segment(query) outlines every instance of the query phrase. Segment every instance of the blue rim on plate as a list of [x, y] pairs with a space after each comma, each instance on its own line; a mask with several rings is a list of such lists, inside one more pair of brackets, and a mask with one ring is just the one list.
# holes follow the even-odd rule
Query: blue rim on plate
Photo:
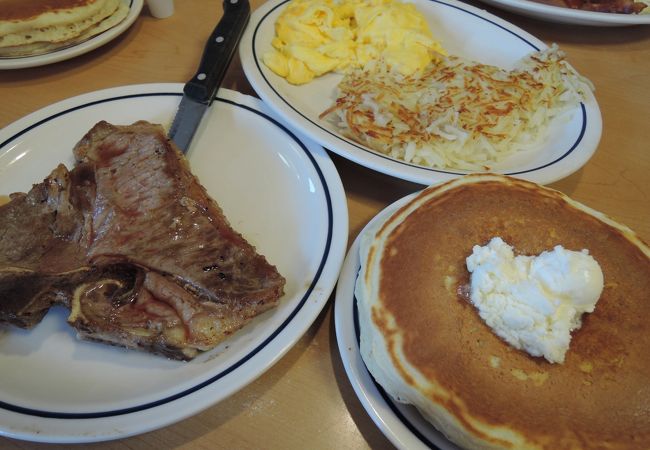
[[[403, 415], [390, 396], [374, 378], [368, 369], [364, 361], [363, 363], [365, 369], [368, 373], [378, 391], [385, 402], [390, 408], [395, 415], [413, 435], [417, 437], [423, 444], [432, 449], [440, 449], [436, 445], [425, 436]], [[360, 331], [357, 301], [356, 296], [353, 295], [352, 306], [352, 314], [357, 345], [360, 346]], [[358, 265], [357, 272], [362, 268]]]
[[482, 2], [497, 8], [521, 15], [545, 21], [566, 24], [606, 27], [623, 26], [646, 25], [650, 24], [650, 14], [646, 13], [630, 14], [626, 14], [575, 9], [566, 6], [554, 5], [532, 0], [481, 0]]
[[[225, 103], [252, 112], [267, 120], [287, 134], [300, 148], [308, 158], [317, 174], [322, 185], [327, 207], [327, 236], [323, 253], [317, 270], [307, 290], [296, 306], [281, 325], [276, 328], [262, 343], [228, 367], [209, 379], [194, 386], [178, 393], [149, 403], [122, 409], [84, 413], [68, 413], [53, 411], [46, 411], [28, 408], [0, 401], [0, 408], [13, 412], [37, 417], [74, 420], [103, 418], [123, 415], [141, 411], [165, 404], [186, 396], [212, 384], [244, 364], [276, 338], [286, 327], [303, 307], [310, 296], [319, 279], [330, 254], [334, 225], [332, 201], [328, 184], [319, 166], [313, 156], [302, 141], [290, 130], [273, 118], [262, 112], [243, 104], [227, 99], [216, 97], [215, 101]], [[150, 93], [117, 96], [85, 103], [51, 115], [16, 133], [7, 139], [0, 143], [0, 154], [6, 145], [17, 138], [41, 125], [66, 114], [98, 104], [132, 98], [162, 96], [183, 96], [180, 92], [156, 92]]]
[[[288, 107], [306, 121], [334, 138], [342, 140], [349, 145], [374, 156], [398, 164], [440, 174], [460, 176], [467, 174], [467, 171], [458, 171], [427, 167], [399, 160], [369, 149], [343, 136], [330, 131], [319, 123], [312, 120], [296, 108], [279, 93], [265, 75], [260, 63], [255, 47], [258, 33], [260, 28], [271, 14], [291, 0], [285, 0], [268, 11], [255, 26], [252, 39], [250, 43], [254, 62], [259, 73], [269, 89]], [[558, 157], [551, 161], [530, 169], [502, 172], [506, 175], [514, 176], [532, 173], [551, 166], [563, 160], [575, 150], [582, 142], [587, 128], [587, 114], [585, 106], [581, 101], [580, 105], [581, 117], [580, 130], [576, 139], [568, 149]], [[488, 17], [484, 17], [458, 5], [451, 4], [441, 0], [427, 0], [443, 6], [451, 8], [484, 21], [512, 35], [530, 47], [532, 51], [539, 51], [540, 47], [534, 44], [528, 39], [512, 30], [505, 27]]]
[[421, 414], [413, 405], [400, 403], [394, 400], [374, 378], [360, 353], [360, 327], [358, 303], [355, 293], [355, 288], [361, 267], [361, 260], [359, 252], [361, 236], [377, 221], [381, 222], [401, 208], [416, 196], [417, 192], [408, 195], [387, 206], [374, 216], [363, 229], [349, 248], [340, 276], [337, 288], [334, 314], [338, 347], [346, 374], [357, 396], [366, 412], [381, 431], [398, 449], [434, 449], [457, 450], [457, 446], [451, 442], [429, 422]]

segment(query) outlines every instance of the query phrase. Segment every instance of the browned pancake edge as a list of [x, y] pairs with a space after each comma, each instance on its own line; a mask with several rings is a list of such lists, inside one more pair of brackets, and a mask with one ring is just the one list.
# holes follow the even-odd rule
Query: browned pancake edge
[[[650, 448], [650, 325], [650, 262], [647, 247], [631, 232], [557, 192], [526, 182], [505, 177], [480, 175], [426, 190], [413, 201], [420, 206], [405, 216], [398, 213], [385, 223], [379, 233], [396, 225], [386, 239], [380, 258], [379, 297], [371, 312], [373, 324], [385, 340], [387, 351], [404, 383], [419, 392], [435, 416], [432, 422], [449, 426], [448, 433], [468, 445], [480, 444], [490, 448]], [[515, 349], [498, 338], [480, 318], [472, 305], [457, 294], [458, 287], [470, 282], [464, 261], [476, 244], [484, 245], [494, 236], [500, 236], [520, 254], [536, 255], [559, 244], [571, 250], [588, 249], [604, 271], [605, 288], [593, 314], [584, 317], [582, 329], [575, 331], [564, 364], [553, 364]]]

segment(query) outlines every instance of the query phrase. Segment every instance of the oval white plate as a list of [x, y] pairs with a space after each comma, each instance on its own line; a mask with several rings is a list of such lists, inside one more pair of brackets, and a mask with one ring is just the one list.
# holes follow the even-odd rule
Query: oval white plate
[[[353, 291], [360, 268], [359, 245], [359, 236], [349, 250], [343, 265], [337, 286], [335, 304], [335, 325], [338, 346], [346, 372], [355, 392], [371, 418], [389, 440], [398, 448], [411, 450], [431, 448], [438, 448], [442, 450], [459, 450], [459, 448], [448, 440], [420, 415], [416, 408], [393, 401], [390, 397], [374, 379], [367, 369], [359, 351], [359, 327], [356, 298]], [[388, 206], [372, 219], [366, 228], [377, 221], [384, 221], [394, 212], [413, 198], [418, 193], [414, 193], [399, 200]]]
[[69, 59], [88, 52], [105, 44], [117, 37], [130, 27], [139, 15], [143, 7], [144, 0], [122, 0], [130, 6], [129, 14], [117, 25], [87, 40], [75, 45], [40, 55], [32, 56], [14, 57], [0, 58], [0, 69], [14, 69], [34, 67], [45, 65]]
[[550, 5], [528, 0], [479, 0], [487, 4], [522, 15], [546, 21], [570, 24], [592, 26], [626, 26], [644, 24], [650, 24], [650, 14], [625, 14], [605, 13], [590, 11], [585, 11]]
[[[203, 410], [254, 380], [290, 349], [312, 323], [330, 296], [337, 279], [347, 243], [347, 211], [345, 195], [337, 172], [324, 149], [293, 134], [270, 115], [259, 100], [222, 89], [200, 126], [188, 155], [193, 171], [222, 208], [233, 226], [288, 279], [279, 307], [258, 317], [220, 346], [188, 363], [100, 344], [76, 340], [73, 330], [66, 323], [66, 310], [55, 307], [35, 329], [26, 331], [7, 326], [0, 327], [0, 435], [23, 439], [52, 442], [87, 442], [123, 437], [165, 426]], [[0, 131], [0, 194], [26, 190], [44, 178], [60, 162], [72, 167], [72, 147], [99, 119], [118, 124], [128, 124], [141, 119], [169, 126], [182, 95], [182, 84], [152, 84], [121, 87], [78, 96], [35, 112]]]
[[[333, 125], [319, 119], [318, 115], [333, 103], [335, 88], [342, 76], [337, 74], [327, 74], [303, 86], [293, 86], [270, 71], [261, 61], [262, 55], [271, 48], [275, 21], [289, 0], [270, 0], [254, 12], [240, 45], [240, 56], [246, 76], [260, 97], [293, 127], [302, 131], [325, 147], [361, 165], [396, 177], [423, 184], [430, 184], [464, 175], [467, 171], [433, 169], [402, 162], [373, 151], [338, 134]], [[484, 11], [454, 0], [412, 0], [419, 10], [423, 13], [435, 35], [450, 53], [510, 69], [518, 59], [533, 51], [547, 47], [544, 43], [517, 27]], [[546, 184], [567, 176], [582, 167], [594, 152], [600, 139], [602, 123], [599, 107], [593, 95], [589, 94], [587, 101], [574, 110], [570, 121], [556, 121], [551, 127], [548, 139], [536, 151], [522, 152], [495, 166], [494, 171]]]

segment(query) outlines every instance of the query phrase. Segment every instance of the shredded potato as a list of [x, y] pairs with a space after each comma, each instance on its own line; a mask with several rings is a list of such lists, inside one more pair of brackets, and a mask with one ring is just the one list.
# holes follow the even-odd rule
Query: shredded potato
[[348, 73], [338, 86], [338, 97], [335, 104], [320, 115], [333, 122], [344, 135], [372, 149], [395, 158], [423, 166], [472, 170], [490, 170], [492, 165], [503, 160], [514, 152], [535, 147], [544, 139], [550, 121], [565, 111], [576, 107], [593, 86], [586, 78], [582, 77], [565, 61], [563, 53], [554, 45], [548, 49], [533, 53], [522, 59], [514, 70], [509, 71], [493, 66], [471, 62], [455, 56], [446, 57], [429, 65], [420, 77], [405, 77], [391, 70], [388, 65], [381, 61]]

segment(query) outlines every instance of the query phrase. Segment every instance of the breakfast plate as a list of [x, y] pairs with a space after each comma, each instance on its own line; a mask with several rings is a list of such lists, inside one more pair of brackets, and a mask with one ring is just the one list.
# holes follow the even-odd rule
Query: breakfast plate
[[[289, 0], [270, 0], [254, 11], [240, 45], [240, 55], [245, 74], [258, 95], [281, 117], [292, 127], [302, 132], [326, 148], [368, 168], [393, 176], [422, 184], [430, 184], [464, 175], [467, 171], [423, 167], [394, 159], [373, 151], [339, 134], [333, 125], [319, 119], [319, 115], [334, 103], [336, 87], [343, 75], [331, 73], [299, 86], [292, 85], [268, 69], [261, 60], [263, 54], [271, 49], [275, 22]], [[482, 63], [491, 64], [509, 69], [522, 57], [534, 51], [547, 48], [543, 42], [515, 26], [485, 11], [454, 0], [413, 0], [416, 7], [425, 17], [436, 38], [450, 54], [462, 56]], [[546, 184], [570, 175], [584, 165], [595, 151], [601, 136], [602, 121], [598, 105], [592, 93], [587, 93], [587, 100], [566, 115], [552, 122], [547, 139], [536, 149], [519, 153], [493, 166], [492, 171], [507, 174], [539, 183]]]
[[[482, 2], [498, 8], [522, 15], [546, 21], [577, 25], [594, 26], [626, 26], [643, 24], [650, 25], [650, 14], [626, 14], [606, 13], [573, 9], [566, 7], [552, 5], [530, 0], [481, 0]], [[646, 8], [650, 9], [650, 5]]]
[[[205, 409], [245, 386], [274, 364], [300, 338], [326, 304], [336, 282], [347, 244], [347, 206], [341, 182], [334, 165], [321, 147], [297, 135], [278, 122], [259, 100], [223, 88], [201, 123], [188, 154], [191, 168], [237, 230], [286, 277], [287, 283], [278, 307], [261, 315], [215, 349], [186, 362], [75, 339], [75, 332], [66, 323], [67, 310], [55, 306], [40, 324], [30, 331], [0, 325], [1, 382], [0, 387], [0, 436], [47, 442], [87, 442], [120, 438], [166, 426]], [[152, 84], [121, 87], [85, 94], [39, 110], [0, 131], [0, 194], [24, 191], [44, 178], [58, 163], [73, 166], [72, 146], [97, 122], [103, 119], [116, 124], [129, 124], [142, 119], [169, 127], [182, 96], [182, 84]]]
[[[645, 352], [647, 294], [637, 296], [639, 283], [650, 279], [650, 249], [630, 229], [558, 192], [517, 179], [491, 175], [476, 175], [440, 184], [397, 201], [380, 212], [362, 231], [348, 253], [337, 285], [334, 318], [338, 345], [345, 371], [360, 401], [380, 429], [400, 448], [436, 447], [453, 448], [434, 428], [438, 427], [459, 445], [471, 448], [530, 448], [542, 441], [549, 447], [594, 447], [611, 438], [610, 445], [622, 448], [650, 448], [649, 423], [636, 423], [639, 407], [649, 404], [647, 383], [638, 367], [650, 363]], [[520, 337], [534, 327], [531, 313], [518, 309], [518, 325], [494, 325], [490, 318], [507, 316], [503, 309], [488, 317], [474, 295], [485, 280], [490, 286], [478, 294], [514, 305], [520, 296], [554, 302], [574, 302], [576, 312], [590, 285], [596, 287], [590, 300], [599, 304], [589, 316], [575, 315], [582, 325], [571, 330], [571, 348], [567, 339], [563, 363], [550, 363], [528, 352], [515, 349], [501, 332]], [[515, 254], [537, 255], [553, 247], [542, 259], [561, 249], [584, 249], [582, 253], [594, 259], [594, 276], [587, 276], [573, 295], [556, 294], [572, 287], [567, 263], [535, 269], [525, 276], [525, 283], [539, 283], [539, 295], [523, 292], [518, 282], [494, 268], [507, 259], [492, 248], [475, 259], [467, 256], [495, 236], [504, 236], [519, 249]], [[629, 355], [604, 376], [591, 378], [591, 366], [611, 361], [611, 355], [597, 343], [613, 341], [610, 329], [625, 330], [637, 335], [617, 338], [616, 354]], [[482, 280], [470, 266], [482, 257], [490, 260], [492, 272]], [[620, 279], [629, 277], [634, 269], [639, 271], [627, 293], [607, 291], [606, 285], [626, 286]], [[531, 230], [553, 230], [552, 236], [539, 237]], [[416, 409], [394, 402], [392, 398], [419, 406], [422, 416]], [[620, 312], [621, 299], [629, 302], [628, 315]], [[557, 414], [557, 398], [563, 398], [563, 414]], [[552, 312], [544, 323], [560, 323]], [[543, 280], [554, 280], [550, 290]], [[373, 377], [392, 395], [386, 395]], [[586, 398], [593, 407], [584, 408]], [[545, 417], [535, 425], [534, 417]], [[618, 321], [612, 329], [612, 316]]]
[[144, 0], [122, 0], [128, 4], [130, 9], [128, 14], [119, 24], [87, 40], [77, 44], [40, 55], [16, 57], [4, 57], [0, 58], [0, 70], [7, 69], [15, 69], [41, 66], [69, 59], [81, 55], [97, 48], [109, 42], [127, 30], [135, 21], [139, 15], [144, 5]]
[[[373, 378], [366, 367], [361, 356], [359, 346], [359, 327], [357, 309], [357, 301], [354, 294], [355, 283], [360, 269], [359, 244], [358, 236], [349, 250], [342, 268], [337, 286], [334, 312], [337, 341], [344, 367], [353, 388], [364, 408], [381, 431], [398, 449], [417, 449], [438, 448], [442, 450], [459, 450], [459, 448], [448, 440], [419, 414], [415, 407], [395, 402]], [[372, 226], [375, 222], [384, 220], [414, 197], [416, 193], [398, 200], [379, 213], [366, 227]]]

